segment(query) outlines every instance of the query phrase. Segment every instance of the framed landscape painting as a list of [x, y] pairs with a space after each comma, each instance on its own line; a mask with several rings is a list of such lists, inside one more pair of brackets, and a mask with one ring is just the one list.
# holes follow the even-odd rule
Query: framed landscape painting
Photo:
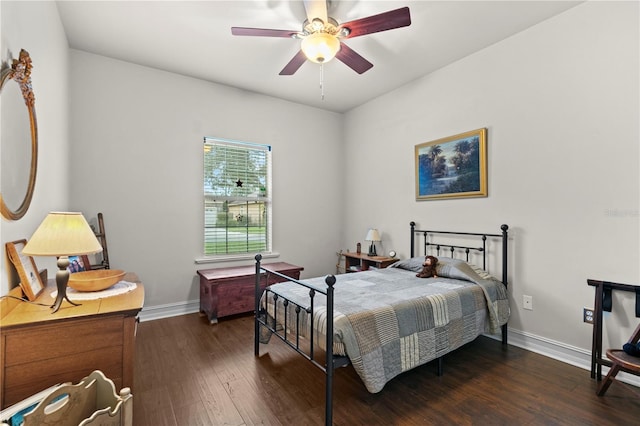
[[429, 200], [487, 196], [487, 173], [486, 168], [487, 158], [486, 154], [487, 132], [486, 127], [425, 143], [415, 145], [415, 170], [416, 200]]

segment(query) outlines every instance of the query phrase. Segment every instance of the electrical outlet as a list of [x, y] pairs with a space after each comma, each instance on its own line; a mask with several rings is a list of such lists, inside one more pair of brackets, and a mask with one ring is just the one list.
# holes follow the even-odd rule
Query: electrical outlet
[[527, 310], [533, 310], [533, 301], [532, 296], [524, 295], [523, 296], [523, 308]]
[[591, 324], [593, 324], [594, 320], [594, 313], [593, 309], [585, 307], [583, 309], [583, 322]]

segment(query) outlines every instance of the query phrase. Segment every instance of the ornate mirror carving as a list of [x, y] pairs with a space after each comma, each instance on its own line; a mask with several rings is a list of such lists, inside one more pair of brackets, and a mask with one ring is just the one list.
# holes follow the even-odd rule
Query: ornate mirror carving
[[0, 168], [1, 177], [0, 200], [0, 212], [5, 219], [12, 220], [17, 220], [24, 216], [30, 205], [34, 191], [36, 178], [38, 150], [37, 127], [35, 108], [35, 98], [30, 77], [32, 64], [28, 51], [22, 49], [18, 60], [14, 59], [11, 67], [3, 67], [0, 74], [0, 111], [1, 115], [0, 154], [1, 163]]

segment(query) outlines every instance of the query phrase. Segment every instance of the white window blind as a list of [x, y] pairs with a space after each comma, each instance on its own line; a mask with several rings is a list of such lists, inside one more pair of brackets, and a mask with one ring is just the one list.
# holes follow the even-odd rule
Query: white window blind
[[271, 252], [271, 146], [212, 138], [204, 138], [204, 255], [218, 255], [248, 253]]

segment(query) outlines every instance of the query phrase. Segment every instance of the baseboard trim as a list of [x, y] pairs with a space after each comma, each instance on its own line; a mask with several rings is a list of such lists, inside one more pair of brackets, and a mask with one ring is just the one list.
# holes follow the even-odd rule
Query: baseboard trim
[[508, 340], [509, 344], [561, 361], [590, 371], [591, 357], [591, 351], [570, 345], [518, 330], [508, 329]]
[[[508, 342], [509, 344], [583, 369], [590, 373], [591, 359], [591, 354], [590, 350], [577, 347], [522, 331], [509, 328], [508, 333]], [[186, 302], [144, 307], [140, 313], [139, 318], [141, 322], [154, 320], [199, 312], [199, 300]], [[616, 377], [617, 380], [636, 386], [640, 386], [640, 377], [621, 372]], [[603, 374], [608, 373], [608, 367], [602, 366]], [[487, 336], [499, 340], [501, 336]]]
[[152, 306], [148, 307], [145, 305], [139, 315], [140, 322], [155, 320], [199, 312], [199, 300], [195, 301], [191, 301], [161, 305]]
[[[560, 342], [518, 330], [508, 329], [508, 343], [515, 346], [534, 352], [583, 369], [590, 373], [591, 367], [591, 351], [586, 349], [580, 348]], [[640, 386], [640, 377], [622, 372], [616, 375], [617, 380], [636, 386]], [[607, 373], [609, 368], [603, 365], [602, 369], [603, 375]]]

